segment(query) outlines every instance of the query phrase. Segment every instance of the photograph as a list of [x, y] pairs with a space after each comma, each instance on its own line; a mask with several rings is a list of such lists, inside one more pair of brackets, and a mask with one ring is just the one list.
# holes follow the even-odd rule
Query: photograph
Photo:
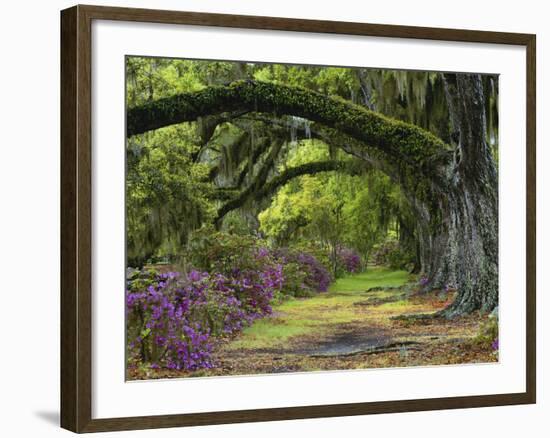
[[7, 378], [0, 397], [7, 408], [1, 436], [51, 438], [100, 433], [101, 438], [147, 437], [222, 438], [277, 438], [381, 435], [385, 438], [540, 438], [549, 427], [550, 379], [539, 378], [549, 362], [550, 325], [545, 320], [545, 250], [550, 249], [550, 203], [541, 202], [550, 184], [544, 173], [550, 154], [543, 151], [550, 87], [543, 87], [550, 68], [541, 56], [550, 45], [550, 28], [543, 2], [429, 2], [320, 2], [225, 0], [73, 2], [69, 0], [7, 2], [1, 27], [6, 68], [0, 68], [3, 107], [2, 206], [3, 327], [1, 374]]
[[375, 67], [324, 66], [132, 56], [125, 58], [126, 140], [125, 218], [126, 226], [126, 380], [268, 374], [491, 363], [499, 361], [499, 207], [499, 75], [493, 74], [382, 69]]

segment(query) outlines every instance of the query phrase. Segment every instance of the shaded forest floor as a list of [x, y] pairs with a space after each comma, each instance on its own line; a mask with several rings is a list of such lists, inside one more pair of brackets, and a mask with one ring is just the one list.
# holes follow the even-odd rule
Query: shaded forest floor
[[448, 305], [454, 298], [453, 293], [434, 292], [426, 294], [418, 294], [407, 284], [408, 276], [405, 271], [392, 271], [381, 268], [372, 268], [368, 272], [349, 276], [336, 281], [327, 293], [322, 293], [311, 298], [295, 299], [273, 306], [273, 315], [256, 321], [235, 338], [223, 340], [214, 351], [215, 368], [197, 372], [178, 372], [162, 370], [147, 370], [144, 375], [136, 375], [131, 378], [151, 378], [218, 375], [233, 375], [390, 367], [497, 362], [499, 356], [487, 345], [475, 341], [481, 325], [487, 321], [487, 315], [476, 314], [455, 319], [395, 320], [395, 316], [434, 312]]

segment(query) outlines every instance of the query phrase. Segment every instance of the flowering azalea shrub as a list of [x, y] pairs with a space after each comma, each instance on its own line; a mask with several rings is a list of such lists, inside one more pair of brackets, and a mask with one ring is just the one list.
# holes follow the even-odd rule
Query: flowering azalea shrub
[[344, 247], [340, 247], [337, 251], [337, 255], [338, 263], [341, 267], [346, 273], [356, 273], [360, 271], [361, 265], [361, 258], [356, 252], [349, 248]]
[[282, 264], [283, 268], [284, 283], [279, 295], [277, 295], [278, 301], [282, 301], [290, 297], [308, 297], [314, 295], [314, 291], [306, 284], [307, 272], [303, 270], [301, 264], [294, 262], [288, 261]]
[[194, 268], [186, 275], [175, 272], [160, 273], [154, 270], [130, 271], [127, 276], [126, 306], [127, 310], [127, 340], [130, 362], [146, 364], [153, 368], [165, 368], [191, 371], [212, 366], [212, 349], [217, 339], [238, 332], [258, 318], [272, 313], [271, 302], [285, 295], [300, 296], [327, 290], [332, 279], [326, 268], [314, 257], [306, 253], [287, 249], [273, 251], [267, 248], [262, 240], [254, 236], [240, 236], [217, 232], [206, 232], [195, 237], [190, 253], [190, 261]]
[[127, 344], [130, 357], [139, 357], [142, 363], [150, 363], [152, 368], [160, 368], [195, 370], [201, 368], [208, 368], [212, 366], [210, 355], [212, 346], [210, 340], [211, 328], [201, 324], [201, 318], [197, 318], [196, 312], [204, 313], [200, 307], [207, 299], [203, 288], [185, 287], [180, 283], [179, 274], [175, 273], [158, 274], [152, 271], [147, 271], [143, 273], [137, 272], [128, 280], [126, 296], [127, 322]]
[[208, 272], [218, 272], [227, 275], [231, 275], [235, 270], [244, 271], [258, 271], [263, 270], [264, 266], [273, 262], [269, 257], [269, 251], [261, 249], [266, 246], [258, 237], [249, 235], [240, 235], [214, 231], [210, 227], [205, 227], [193, 233], [189, 250], [190, 262], [195, 269]]
[[303, 252], [297, 253], [297, 261], [307, 273], [305, 284], [307, 285], [317, 292], [326, 292], [333, 279], [331, 275], [324, 265], [319, 262], [314, 256]]
[[206, 228], [195, 233], [193, 237], [194, 242], [191, 252], [191, 259], [194, 266], [199, 269], [211, 272], [220, 272], [230, 277], [238, 273], [245, 273], [249, 276], [254, 276], [254, 272], [269, 272], [272, 277], [281, 282], [280, 294], [300, 297], [309, 296], [314, 293], [327, 291], [329, 285], [333, 280], [327, 268], [320, 262], [318, 257], [311, 255], [309, 251], [285, 248], [269, 249], [265, 241], [256, 236], [244, 236], [212, 231]]
[[283, 266], [275, 259], [262, 241], [255, 236], [246, 236], [213, 231], [206, 228], [197, 232], [194, 237], [194, 243], [190, 250], [191, 261], [194, 267], [198, 270], [209, 272], [216, 272], [229, 280], [235, 296], [239, 299], [248, 318], [267, 314], [271, 312], [270, 302], [275, 294], [281, 289], [284, 281]]
[[212, 274], [205, 272], [191, 271], [186, 278], [179, 273], [171, 272], [162, 274], [152, 271], [134, 272], [128, 280], [126, 296], [128, 349], [130, 357], [139, 358], [142, 363], [150, 363], [152, 368], [163, 368], [189, 370], [212, 367], [211, 352], [215, 338], [237, 332], [257, 318], [271, 313], [270, 303], [276, 290], [282, 283], [282, 267], [274, 266], [264, 271], [254, 272], [236, 271], [230, 277], [220, 273]]
[[296, 251], [302, 252], [310, 255], [314, 257], [328, 272], [332, 272], [333, 262], [332, 263], [331, 253], [326, 246], [318, 242], [308, 241], [302, 241], [292, 245], [292, 249]]
[[272, 312], [270, 303], [276, 292], [280, 291], [284, 283], [283, 266], [276, 264], [272, 266], [267, 266], [261, 271], [245, 271], [235, 270], [228, 278], [229, 284], [233, 291], [234, 296], [238, 298], [245, 313], [248, 322]]
[[287, 248], [279, 248], [273, 252], [273, 257], [283, 265], [284, 275], [285, 276], [282, 291], [288, 295], [297, 296], [308, 296], [314, 293], [327, 291], [330, 284], [333, 280], [332, 276], [323, 264], [318, 261], [318, 259], [310, 254], [300, 251]]

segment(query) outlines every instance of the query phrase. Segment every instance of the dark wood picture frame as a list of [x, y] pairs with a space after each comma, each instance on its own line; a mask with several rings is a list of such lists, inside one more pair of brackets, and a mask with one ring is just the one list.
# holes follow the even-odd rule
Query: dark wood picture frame
[[[536, 83], [535, 63], [536, 55], [536, 36], [531, 34], [509, 33], [311, 20], [281, 18], [88, 6], [80, 5], [61, 11], [61, 426], [75, 432], [90, 432], [265, 421], [448, 409], [536, 403], [536, 263], [535, 230], [536, 206], [535, 195], [536, 173], [535, 139]], [[526, 392], [518, 393], [374, 402], [170, 415], [92, 419], [92, 309], [91, 266], [92, 230], [91, 83], [91, 24], [93, 20], [111, 20], [305, 32], [500, 44], [526, 46], [527, 167], [526, 304], [527, 308], [526, 331]]]

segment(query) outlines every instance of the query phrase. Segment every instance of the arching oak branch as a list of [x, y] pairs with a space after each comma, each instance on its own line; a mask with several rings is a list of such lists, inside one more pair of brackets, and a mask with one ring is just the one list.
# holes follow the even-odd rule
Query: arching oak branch
[[[277, 189], [281, 187], [291, 180], [303, 175], [311, 175], [323, 172], [335, 171], [339, 171], [354, 175], [359, 174], [365, 170], [365, 165], [361, 166], [356, 163], [330, 160], [313, 162], [289, 168], [284, 171], [267, 182], [260, 184], [256, 181], [232, 199], [223, 205], [219, 210], [216, 222], [219, 223], [226, 214], [245, 205], [249, 200], [253, 199], [257, 201], [273, 195]], [[227, 189], [221, 189], [220, 197], [228, 195]]]
[[340, 99], [332, 98], [310, 90], [277, 84], [254, 81], [238, 81], [225, 86], [212, 86], [197, 92], [181, 94], [151, 102], [128, 110], [127, 119], [127, 135], [129, 136], [187, 121], [193, 121], [204, 116], [236, 111], [251, 111], [299, 116], [328, 126], [382, 151], [389, 156], [425, 171], [434, 170], [437, 166], [448, 163], [451, 157], [449, 146], [432, 134], [414, 125], [395, 120]]

